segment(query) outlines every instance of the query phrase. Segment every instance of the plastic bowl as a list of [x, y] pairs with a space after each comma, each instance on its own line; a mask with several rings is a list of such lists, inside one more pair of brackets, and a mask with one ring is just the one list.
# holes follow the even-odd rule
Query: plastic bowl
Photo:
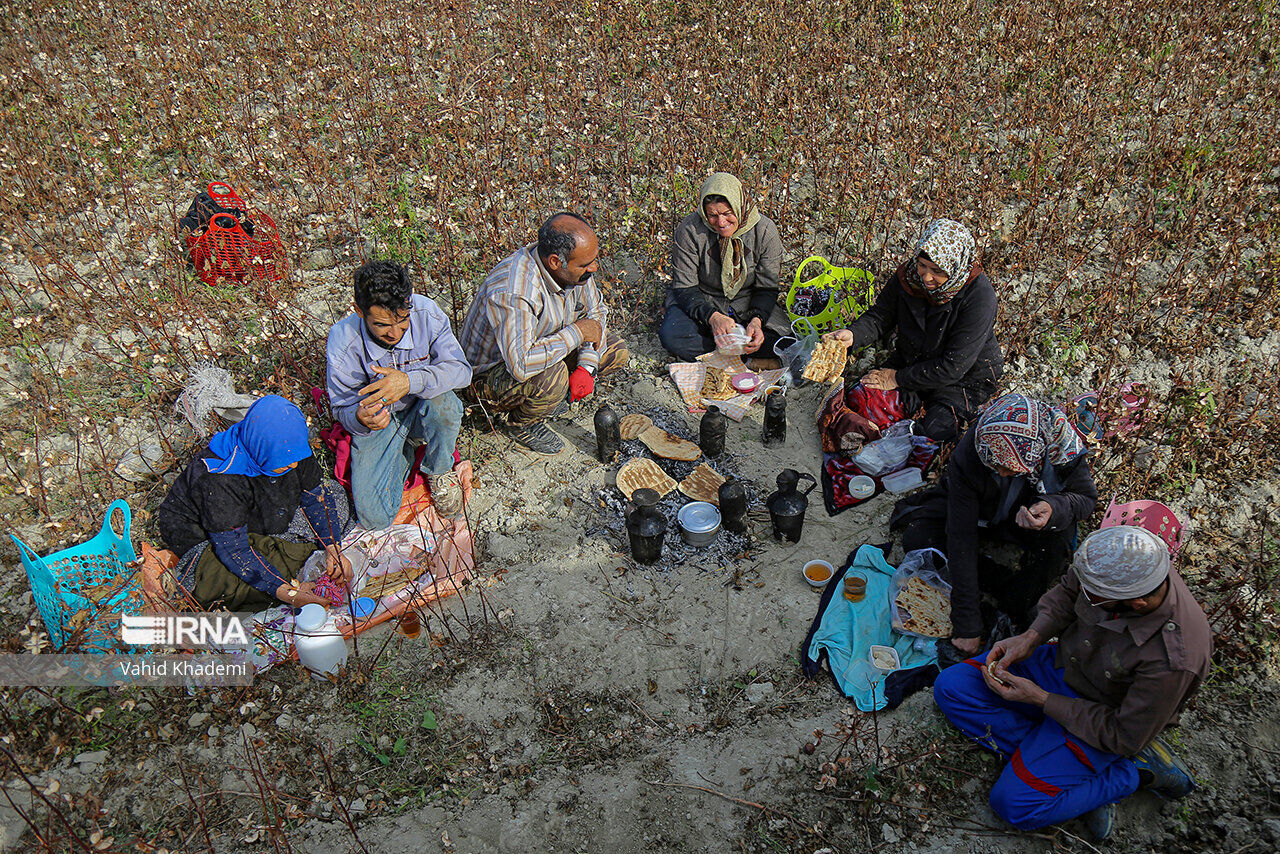
[[760, 379], [757, 374], [750, 372], [741, 372], [731, 376], [731, 384], [735, 390], [741, 393], [749, 393], [754, 391], [760, 386]]
[[848, 481], [847, 490], [850, 496], [855, 499], [865, 499], [873, 495], [875, 491], [875, 482], [871, 477], [864, 475], [856, 475]]
[[869, 649], [869, 661], [876, 670], [882, 673], [888, 673], [901, 668], [901, 661], [897, 650], [889, 646], [873, 644]]
[[883, 476], [882, 483], [887, 490], [897, 493], [913, 489], [923, 484], [923, 477], [920, 469], [913, 467], [909, 467]]
[[813, 588], [824, 588], [835, 572], [834, 567], [828, 562], [821, 560], [810, 560], [802, 567], [802, 575], [807, 583]]
[[352, 613], [355, 620], [363, 620], [368, 618], [373, 613], [377, 606], [377, 600], [370, 597], [358, 597], [352, 604]]

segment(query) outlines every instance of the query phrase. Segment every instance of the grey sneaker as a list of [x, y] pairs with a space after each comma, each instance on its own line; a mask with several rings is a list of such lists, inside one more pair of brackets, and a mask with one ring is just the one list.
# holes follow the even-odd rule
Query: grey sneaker
[[459, 474], [455, 471], [450, 471], [442, 474], [428, 475], [427, 479], [432, 501], [438, 513], [443, 517], [449, 519], [456, 518], [461, 515], [463, 506], [463, 491]]
[[563, 400], [546, 416], [549, 418], [557, 418], [567, 414], [569, 407], [568, 400]]
[[553, 431], [543, 422], [537, 422], [527, 425], [507, 425], [502, 429], [506, 435], [517, 443], [536, 453], [551, 456], [560, 453], [565, 447], [563, 439]]

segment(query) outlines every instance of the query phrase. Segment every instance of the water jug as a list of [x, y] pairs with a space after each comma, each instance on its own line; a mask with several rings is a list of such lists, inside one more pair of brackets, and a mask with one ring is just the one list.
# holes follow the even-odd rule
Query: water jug
[[323, 606], [313, 603], [304, 606], [295, 619], [295, 629], [294, 644], [301, 664], [318, 680], [325, 680], [329, 674], [337, 674], [347, 659], [348, 651], [345, 639], [329, 619], [329, 613]]
[[724, 452], [726, 433], [726, 418], [716, 405], [709, 405], [701, 420], [699, 434], [699, 445], [704, 455], [708, 458], [716, 458]]
[[607, 403], [600, 406], [594, 417], [594, 426], [596, 435], [598, 457], [601, 462], [607, 464], [613, 461], [619, 450], [621, 442], [620, 429], [620, 420], [616, 412]]
[[786, 403], [784, 389], [768, 389], [765, 398], [765, 410], [763, 420], [763, 442], [766, 447], [772, 447], [784, 444], [786, 440]]
[[720, 485], [718, 492], [718, 499], [724, 530], [736, 533], [745, 533], [747, 529], [747, 497], [745, 489], [741, 483], [731, 478]]
[[[780, 541], [784, 539], [793, 543], [799, 541], [808, 502], [807, 495], [818, 484], [813, 476], [790, 469], [784, 469], [777, 477], [778, 490], [771, 494], [765, 503], [770, 514], [774, 538]], [[800, 479], [807, 479], [811, 484], [802, 492], [797, 489]]]
[[658, 561], [661, 554], [663, 540], [667, 527], [667, 520], [656, 506], [661, 497], [654, 489], [643, 488], [634, 490], [625, 515], [625, 520], [633, 559], [640, 564], [652, 564]]

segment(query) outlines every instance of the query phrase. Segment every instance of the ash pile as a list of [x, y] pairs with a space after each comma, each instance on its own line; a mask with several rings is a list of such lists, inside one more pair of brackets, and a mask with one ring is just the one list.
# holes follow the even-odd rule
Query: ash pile
[[[750, 520], [747, 533], [735, 533], [722, 529], [711, 545], [697, 547], [688, 545], [681, 536], [677, 515], [681, 507], [693, 500], [674, 488], [656, 505], [668, 524], [657, 563], [648, 565], [634, 564], [639, 569], [652, 569], [665, 573], [682, 566], [691, 565], [701, 569], [717, 569], [749, 558], [754, 540]], [[632, 459], [641, 458], [650, 459], [677, 482], [684, 481], [699, 465], [706, 464], [726, 478], [735, 477], [746, 491], [749, 508], [757, 507], [760, 493], [753, 483], [738, 477], [738, 461], [735, 454], [727, 451], [714, 459], [701, 458], [693, 461], [670, 460], [655, 456], [642, 441], [635, 439], [621, 441], [619, 454], [612, 466], [615, 470]], [[628, 499], [615, 485], [596, 491], [599, 525], [589, 528], [587, 534], [605, 534], [621, 554], [631, 555], [625, 517]], [[680, 417], [664, 409], [651, 409], [642, 412], [652, 419], [654, 425], [674, 435], [697, 443], [697, 436], [691, 436]]]

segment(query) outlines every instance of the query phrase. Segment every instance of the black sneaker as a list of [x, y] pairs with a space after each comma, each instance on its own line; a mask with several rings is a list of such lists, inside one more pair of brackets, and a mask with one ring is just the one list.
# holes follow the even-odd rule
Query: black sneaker
[[519, 426], [513, 425], [506, 425], [502, 428], [504, 433], [515, 442], [536, 453], [550, 456], [560, 453], [565, 447], [564, 440], [542, 422], [536, 422], [531, 424]]
[[1108, 840], [1114, 831], [1116, 816], [1116, 803], [1109, 803], [1096, 808], [1082, 816], [1095, 841], [1100, 842]]
[[569, 406], [567, 400], [563, 400], [546, 416], [549, 418], [557, 418], [563, 416], [568, 412]]

